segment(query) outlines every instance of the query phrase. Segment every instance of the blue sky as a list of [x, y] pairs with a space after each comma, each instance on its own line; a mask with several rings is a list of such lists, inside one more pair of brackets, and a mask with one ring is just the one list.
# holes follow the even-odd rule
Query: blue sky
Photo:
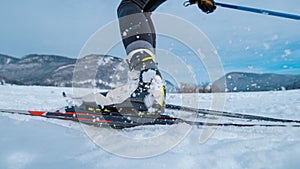
[[[201, 12], [194, 6], [186, 8], [182, 6], [183, 0], [169, 0], [156, 11], [167, 13], [181, 17], [194, 24], [205, 33], [212, 43], [217, 49], [224, 66], [225, 72], [236, 71], [243, 71], [264, 73], [268, 72], [279, 73], [300, 73], [300, 22], [292, 20], [273, 17], [227, 9], [219, 7], [213, 14], [207, 15]], [[0, 53], [17, 57], [21, 57], [31, 53], [46, 54], [54, 54], [72, 57], [77, 57], [81, 49], [90, 36], [96, 31], [116, 18], [116, 8], [121, 0], [28, 0], [24, 1], [14, 0], [1, 0], [0, 5], [0, 19], [1, 23], [0, 30]], [[229, 3], [266, 9], [296, 14], [300, 14], [300, 6], [298, 0], [290, 0], [286, 1], [278, 0], [262, 0], [258, 1], [248, 0], [220, 0], [219, 2]], [[120, 56], [125, 55], [121, 45], [116, 55]], [[184, 56], [186, 51], [182, 51], [179, 47], [178, 51]], [[157, 46], [163, 46], [159, 41]]]

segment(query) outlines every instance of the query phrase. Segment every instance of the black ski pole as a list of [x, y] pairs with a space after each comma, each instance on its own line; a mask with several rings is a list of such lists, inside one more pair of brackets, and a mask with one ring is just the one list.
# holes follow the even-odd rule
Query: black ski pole
[[298, 15], [286, 13], [279, 12], [268, 10], [256, 8], [247, 7], [243, 6], [228, 4], [216, 2], [216, 5], [221, 7], [233, 9], [244, 11], [246, 11], [256, 13], [267, 15], [280, 17], [285, 18], [296, 20], [300, 20], [300, 16]]

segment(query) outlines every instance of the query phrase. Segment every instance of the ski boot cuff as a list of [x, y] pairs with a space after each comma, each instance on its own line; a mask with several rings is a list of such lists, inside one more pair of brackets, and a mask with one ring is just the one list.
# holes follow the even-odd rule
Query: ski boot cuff
[[148, 69], [152, 69], [157, 70], [157, 62], [156, 64], [154, 53], [147, 49], [138, 49], [129, 53], [128, 57], [126, 60], [129, 66], [129, 69], [132, 70], [140, 71]]

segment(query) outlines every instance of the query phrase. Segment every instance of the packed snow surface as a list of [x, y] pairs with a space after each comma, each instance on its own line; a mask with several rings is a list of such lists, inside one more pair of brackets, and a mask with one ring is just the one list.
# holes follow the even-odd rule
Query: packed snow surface
[[[34, 168], [53, 169], [77, 168], [94, 169], [106, 168], [127, 169], [137, 168], [150, 169], [158, 168], [187, 169], [205, 169], [220, 168], [224, 169], [247, 168], [256, 169], [260, 168], [291, 169], [299, 168], [300, 164], [299, 158], [300, 154], [300, 128], [284, 127], [251, 127], [247, 128], [235, 127], [219, 127], [205, 140], [201, 140], [201, 136], [207, 127], [192, 128], [177, 144], [170, 146], [169, 150], [146, 158], [131, 158], [118, 155], [96, 144], [94, 139], [86, 132], [86, 127], [74, 122], [13, 114], [0, 113], [0, 169], [30, 169]], [[300, 119], [300, 90], [247, 93], [226, 93], [224, 99], [222, 110], [264, 116], [289, 119]], [[56, 110], [66, 105], [68, 101], [61, 96], [61, 92], [72, 93], [72, 88], [64, 88], [29, 86], [14, 86], [6, 85], [0, 87], [0, 109], [43, 110]], [[156, 133], [163, 134], [174, 126], [142, 126], [118, 131], [111, 129], [105, 129], [106, 132], [118, 132], [125, 137], [133, 137], [145, 144], [148, 138], [156, 137]], [[205, 94], [188, 94], [182, 95], [174, 94], [168, 96], [167, 103], [181, 104], [180, 97], [191, 98], [182, 104], [191, 106], [210, 109], [214, 108], [212, 100], [219, 95]], [[136, 144], [136, 148], [131, 145], [127, 146], [122, 142], [108, 142], [112, 148], [135, 152], [143, 150]], [[153, 150], [164, 144], [160, 142]], [[98, 131], [94, 126], [93, 130]], [[169, 139], [164, 141], [168, 143]]]

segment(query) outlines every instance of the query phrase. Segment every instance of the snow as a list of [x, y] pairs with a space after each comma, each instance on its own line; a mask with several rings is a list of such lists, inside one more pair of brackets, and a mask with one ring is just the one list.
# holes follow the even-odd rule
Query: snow
[[71, 68], [75, 67], [75, 64], [71, 64], [67, 65], [61, 66], [54, 71], [57, 72], [64, 69]]
[[284, 52], [285, 54], [282, 56], [285, 57], [291, 55], [292, 53], [290, 49], [285, 49]]
[[[275, 127], [271, 128], [261, 127], [242, 128], [236, 127], [218, 127], [208, 139], [201, 139], [209, 127], [192, 128], [188, 134], [160, 153], [156, 152], [162, 145], [167, 146], [173, 139], [161, 140], [164, 142], [149, 142], [149, 140], [176, 128], [172, 126], [142, 126], [118, 131], [110, 129], [99, 129], [95, 127], [87, 127], [74, 122], [11, 114], [0, 113], [0, 168], [6, 169], [57, 168], [86, 168], [91, 169], [108, 168], [112, 169], [117, 168], [127, 169], [138, 168], [149, 169], [158, 168], [189, 169], [234, 168], [247, 168], [254, 169], [261, 168], [290, 169], [299, 168], [300, 142], [300, 128], [281, 128]], [[223, 109], [227, 111], [290, 119], [300, 119], [300, 90], [286, 91], [242, 93], [226, 93]], [[30, 86], [31, 87], [6, 85], [0, 87], [0, 109], [12, 109], [54, 110], [67, 104], [66, 99], [61, 96], [62, 91], [69, 93], [73, 92], [71, 88], [65, 88]], [[116, 151], [121, 150], [128, 153], [133, 153], [153, 150], [158, 154], [145, 158], [131, 158], [116, 155], [105, 147], [98, 146], [87, 128], [92, 128], [96, 137], [101, 140], [104, 132], [110, 133], [115, 132], [123, 137], [135, 139], [139, 144], [129, 145], [124, 141], [109, 140], [105, 143]], [[213, 105], [212, 101], [214, 97], [223, 97], [222, 94], [185, 94], [181, 95], [173, 94], [167, 97], [167, 103], [181, 103], [182, 98], [191, 98], [183, 104], [203, 108], [211, 108]], [[151, 149], [142, 147], [150, 144], [157, 145]], [[178, 125], [177, 128], [187, 127]], [[174, 137], [169, 134], [169, 138]]]
[[264, 48], [265, 50], [269, 50], [270, 49], [270, 45], [266, 43], [263, 43]]
[[148, 70], [144, 72], [143, 71], [142, 77], [142, 81], [148, 83], [146, 82], [150, 82], [153, 78], [154, 76], [155, 78], [156, 72], [157, 71], [150, 69]]
[[279, 35], [274, 35], [272, 38], [273, 42], [274, 41], [279, 39]]

